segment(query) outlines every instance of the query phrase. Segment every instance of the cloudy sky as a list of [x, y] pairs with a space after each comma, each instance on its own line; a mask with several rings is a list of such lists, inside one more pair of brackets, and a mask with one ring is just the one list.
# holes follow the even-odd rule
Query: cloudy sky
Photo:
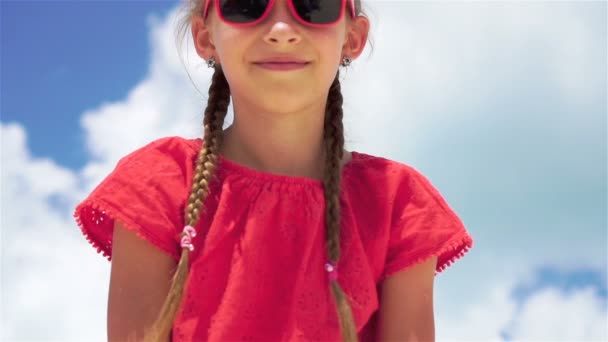
[[[367, 1], [367, 9], [372, 25], [373, 53], [369, 48], [343, 75], [346, 144], [348, 149], [393, 159], [416, 167], [439, 189], [475, 238], [474, 249], [436, 278], [435, 294], [437, 340], [607, 340], [607, 118], [607, 5], [605, 1], [548, 2], [506, 1]], [[155, 139], [172, 135], [197, 138], [211, 73], [193, 51], [191, 41], [185, 41], [181, 61], [175, 42], [175, 22], [179, 1], [1, 1], [1, 101], [0, 105], [1, 169], [1, 269], [0, 338], [5, 341], [105, 341], [107, 300], [110, 264], [87, 243], [72, 218], [73, 208], [113, 169], [119, 158]]]

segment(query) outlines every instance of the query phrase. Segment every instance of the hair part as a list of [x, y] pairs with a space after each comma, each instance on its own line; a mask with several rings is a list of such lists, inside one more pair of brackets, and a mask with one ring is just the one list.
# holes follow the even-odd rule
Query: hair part
[[[222, 143], [223, 126], [230, 100], [230, 88], [220, 65], [216, 64], [211, 84], [208, 91], [208, 101], [203, 120], [204, 143], [198, 155], [191, 190], [185, 210], [186, 225], [196, 226], [202, 213], [205, 209], [204, 202], [209, 194], [211, 182], [217, 180], [216, 172], [220, 147]], [[329, 261], [337, 266], [340, 258], [340, 204], [339, 199], [341, 179], [340, 164], [344, 153], [343, 99], [338, 71], [329, 90], [325, 114], [323, 140], [325, 156], [325, 166], [323, 179], [324, 195], [326, 201], [325, 220], [326, 230], [326, 248]], [[189, 268], [189, 248], [183, 248], [168, 294], [157, 318], [145, 335], [145, 341], [165, 341], [170, 335], [175, 318], [182, 301]], [[355, 320], [347, 297], [337, 280], [329, 282], [337, 310], [339, 324], [343, 341], [351, 342], [358, 340]], [[187, 13], [180, 22], [178, 28], [178, 39], [180, 43], [193, 16], [201, 14], [204, 0], [187, 0]], [[361, 0], [355, 0], [355, 12], [359, 15], [364, 14], [361, 8]]]

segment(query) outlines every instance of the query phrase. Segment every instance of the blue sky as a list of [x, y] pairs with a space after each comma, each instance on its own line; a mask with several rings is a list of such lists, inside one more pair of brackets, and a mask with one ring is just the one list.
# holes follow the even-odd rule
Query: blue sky
[[[438, 340], [606, 340], [607, 194], [607, 23], [605, 2], [448, 2], [368, 1], [375, 52], [365, 52], [343, 75], [346, 149], [387, 157], [414, 166], [431, 180], [475, 237], [475, 248], [436, 278], [436, 310]], [[175, 1], [1, 1], [1, 77], [0, 136], [2, 143], [0, 223], [2, 227], [2, 337], [13, 341], [55, 336], [58, 340], [104, 340], [109, 264], [89, 246], [71, 217], [74, 206], [112, 170], [119, 158], [154, 139], [169, 135], [198, 136], [210, 73], [190, 47], [185, 48], [182, 67], [173, 39]], [[27, 329], [33, 321], [39, 329]]]
[[[72, 168], [82, 167], [88, 158], [83, 146], [84, 138], [78, 122], [84, 110], [97, 106], [104, 102], [118, 100], [147, 73], [150, 55], [150, 44], [146, 38], [148, 31], [146, 21], [150, 14], [162, 14], [174, 7], [177, 1], [4, 1], [0, 3], [2, 14], [2, 104], [1, 113], [3, 122], [17, 121], [26, 127], [30, 135], [29, 146], [34, 155], [51, 157], [60, 164]], [[69, 134], [52, 134], [55, 132], [72, 132]]]

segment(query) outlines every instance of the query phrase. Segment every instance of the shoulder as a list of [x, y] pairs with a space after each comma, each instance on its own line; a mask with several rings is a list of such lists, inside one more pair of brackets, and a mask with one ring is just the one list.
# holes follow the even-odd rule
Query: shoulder
[[405, 163], [384, 157], [361, 152], [353, 151], [353, 158], [344, 179], [343, 190], [357, 220], [373, 227], [373, 234], [379, 234], [379, 230], [387, 232], [391, 222], [396, 206], [402, 206], [412, 188], [412, 179], [416, 178], [419, 173], [416, 169]]
[[168, 136], [151, 141], [120, 158], [112, 171], [99, 185], [96, 191], [103, 189], [113, 191], [117, 188], [129, 187], [133, 189], [144, 190], [149, 194], [152, 189], [185, 197], [192, 180], [197, 153], [201, 143], [201, 139], [190, 139], [177, 136]]
[[201, 139], [192, 139], [176, 136], [169, 136], [156, 139], [145, 144], [133, 150], [119, 159], [113, 172], [131, 176], [143, 177], [143, 179], [149, 179], [153, 178], [158, 179], [167, 173], [176, 174], [190, 175], [193, 168], [195, 160], [201, 145]]
[[354, 165], [358, 166], [366, 171], [379, 172], [394, 174], [404, 174], [417, 173], [418, 171], [411, 165], [400, 161], [377, 155], [369, 154], [364, 152], [352, 151], [353, 156], [352, 161]]
[[154, 158], [171, 159], [181, 159], [190, 157], [197, 153], [197, 147], [200, 148], [202, 142], [201, 139], [195, 138], [186, 138], [178, 136], [168, 136], [153, 140], [137, 148], [120, 159], [118, 163], [122, 163], [133, 160], [136, 161], [148, 160], [153, 161]]
[[450, 213], [452, 212], [444, 197], [436, 186], [432, 184], [428, 177], [417, 168], [407, 163], [379, 156], [372, 155], [360, 152], [354, 152], [354, 158], [345, 188], [352, 202], [358, 203], [361, 208], [365, 208], [368, 213], [374, 212], [381, 216], [391, 217], [391, 221], [397, 221], [406, 208], [419, 208], [437, 206]]
[[180, 255], [180, 249], [176, 237], [184, 222], [183, 212], [190, 189], [195, 159], [200, 140], [172, 136], [154, 140], [134, 150], [120, 159], [112, 171], [75, 208], [74, 217], [89, 241], [110, 260], [112, 255], [113, 223], [117, 220], [127, 228], [136, 232], [138, 236], [159, 248], [178, 260]]
[[380, 156], [369, 154], [362, 152], [353, 151], [353, 158], [351, 167], [351, 171], [354, 176], [352, 180], [360, 186], [368, 185], [369, 191], [376, 191], [387, 195], [402, 191], [414, 182], [420, 178], [427, 179], [418, 169], [407, 163]]

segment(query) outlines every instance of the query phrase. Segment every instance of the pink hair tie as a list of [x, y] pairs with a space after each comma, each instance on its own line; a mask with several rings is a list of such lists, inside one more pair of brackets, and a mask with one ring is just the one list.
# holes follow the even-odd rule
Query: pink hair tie
[[181, 239], [181, 247], [183, 248], [187, 248], [191, 251], [193, 251], [194, 247], [192, 244], [192, 238], [196, 236], [196, 232], [194, 228], [190, 225], [186, 225], [183, 229], [183, 233], [185, 233], [185, 234]]
[[337, 265], [332, 262], [329, 262], [325, 264], [325, 270], [329, 273], [328, 276], [330, 281], [334, 281], [338, 279]]

